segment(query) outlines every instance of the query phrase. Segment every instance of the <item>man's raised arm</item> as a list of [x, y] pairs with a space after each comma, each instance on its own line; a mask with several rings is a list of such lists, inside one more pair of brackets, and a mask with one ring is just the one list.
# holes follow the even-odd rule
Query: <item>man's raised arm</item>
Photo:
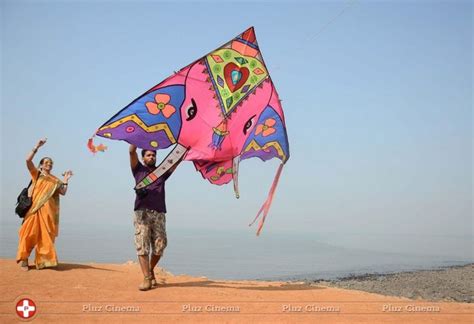
[[137, 166], [139, 162], [137, 152], [136, 153], [137, 148], [135, 145], [131, 144], [129, 148], [130, 160], [130, 165], [132, 170], [134, 170]]

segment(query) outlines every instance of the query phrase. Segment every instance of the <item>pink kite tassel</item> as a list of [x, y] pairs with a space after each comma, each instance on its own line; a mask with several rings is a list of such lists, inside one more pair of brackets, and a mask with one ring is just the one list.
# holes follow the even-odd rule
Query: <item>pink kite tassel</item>
[[269, 193], [266, 199], [254, 220], [249, 224], [249, 226], [253, 225], [263, 211], [263, 216], [260, 221], [258, 227], [256, 235], [259, 236], [260, 233], [262, 229], [267, 215], [271, 206], [275, 191], [283, 168], [283, 164], [280, 164], [276, 174]]
[[91, 137], [88, 141], [87, 146], [89, 150], [93, 153], [99, 152], [97, 151], [104, 152], [107, 148], [108, 147], [102, 144], [98, 144], [100, 145], [95, 146], [93, 142], [93, 137]]

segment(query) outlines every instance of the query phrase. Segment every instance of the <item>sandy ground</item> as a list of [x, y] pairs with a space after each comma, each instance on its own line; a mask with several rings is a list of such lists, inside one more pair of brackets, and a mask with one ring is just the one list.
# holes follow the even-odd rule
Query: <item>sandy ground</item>
[[36, 305], [36, 313], [29, 321], [41, 323], [158, 323], [178, 322], [192, 323], [472, 323], [474, 319], [474, 305], [469, 303], [424, 301], [324, 286], [301, 283], [250, 281], [224, 281], [180, 275], [175, 276], [160, 269], [157, 275], [162, 281], [159, 287], [146, 292], [141, 292], [136, 288], [142, 279], [138, 265], [133, 263], [120, 265], [108, 264], [62, 264], [56, 269], [21, 271], [13, 260], [0, 259], [1, 280], [0, 287], [0, 323], [24, 322], [15, 312], [17, 302], [26, 297], [31, 299]]

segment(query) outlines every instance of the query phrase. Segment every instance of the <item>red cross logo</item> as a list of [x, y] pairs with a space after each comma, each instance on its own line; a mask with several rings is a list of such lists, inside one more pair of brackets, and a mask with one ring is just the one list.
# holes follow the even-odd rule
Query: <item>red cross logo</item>
[[18, 316], [24, 319], [26, 319], [30, 318], [34, 316], [37, 310], [35, 303], [30, 299], [26, 298], [19, 300], [16, 306], [16, 312]]

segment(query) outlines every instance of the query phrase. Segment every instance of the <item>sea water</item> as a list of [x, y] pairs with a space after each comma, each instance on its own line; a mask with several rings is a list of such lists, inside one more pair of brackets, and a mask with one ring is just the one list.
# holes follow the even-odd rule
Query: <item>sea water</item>
[[[279, 232], [264, 231], [259, 237], [255, 237], [255, 228], [245, 228], [233, 230], [212, 230], [204, 228], [184, 228], [167, 226], [168, 246], [159, 265], [174, 274], [184, 274], [207, 277], [211, 279], [268, 279], [272, 280], [305, 279], [330, 279], [354, 274], [371, 273], [381, 273], [434, 268], [444, 266], [472, 263], [472, 236], [397, 235], [357, 233]], [[62, 222], [56, 245], [59, 261], [67, 263], [124, 263], [131, 260], [136, 261], [133, 239], [133, 225], [113, 224], [91, 225], [87, 224]], [[18, 241], [19, 221], [2, 222], [0, 241], [0, 258], [15, 258]]]

